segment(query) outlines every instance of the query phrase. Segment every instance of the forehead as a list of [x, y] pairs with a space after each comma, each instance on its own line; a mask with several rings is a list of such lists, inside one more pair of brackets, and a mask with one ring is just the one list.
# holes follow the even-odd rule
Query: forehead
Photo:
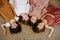
[[37, 19], [37, 17], [36, 16], [32, 16], [33, 19]]

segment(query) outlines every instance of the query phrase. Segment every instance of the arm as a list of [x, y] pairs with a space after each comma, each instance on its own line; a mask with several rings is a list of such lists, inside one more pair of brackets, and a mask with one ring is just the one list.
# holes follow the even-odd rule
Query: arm
[[48, 15], [54, 18], [55, 16], [51, 14], [46, 14], [42, 16], [41, 20], [42, 20]]
[[5, 36], [6, 33], [5, 24], [2, 24], [1, 27], [3, 29], [4, 33]]
[[47, 25], [45, 27], [51, 30], [48, 36], [50, 39], [54, 30], [54, 28]]

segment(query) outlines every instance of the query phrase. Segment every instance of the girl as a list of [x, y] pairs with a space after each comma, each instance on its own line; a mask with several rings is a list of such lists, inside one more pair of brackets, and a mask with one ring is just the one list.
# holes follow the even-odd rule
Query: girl
[[34, 0], [31, 2], [30, 0], [30, 7], [31, 5], [30, 10], [29, 16], [35, 16], [39, 19], [47, 12], [46, 8], [48, 5], [49, 0]]
[[[39, 32], [43, 32], [45, 29], [46, 28], [51, 29], [51, 31], [48, 36], [48, 37], [52, 37], [51, 36], [53, 32], [54, 28], [49, 26], [50, 25], [46, 23], [48, 23], [46, 19], [44, 19], [46, 15], [48, 15], [52, 17], [53, 19], [54, 17], [54, 16], [50, 14], [47, 14], [45, 15], [39, 20], [38, 21], [35, 16], [35, 19], [36, 20], [31, 19], [29, 19], [34, 21], [30, 21], [30, 24], [32, 27], [33, 31], [37, 33]], [[33, 22], [33, 25], [31, 25], [32, 24]]]
[[7, 0], [2, 0], [1, 4], [2, 3], [5, 4], [1, 7], [0, 8], [0, 14], [6, 22], [5, 24], [1, 24], [1, 26], [4, 32], [5, 35], [6, 31], [5, 27], [9, 27], [10, 32], [13, 33], [17, 33], [21, 31], [21, 27], [17, 21], [16, 19], [15, 21], [15, 17], [13, 16], [15, 16], [12, 11], [10, 7], [10, 5], [9, 5]]
[[49, 0], [31, 0], [29, 1], [30, 5], [30, 10], [29, 15], [31, 20], [29, 20], [28, 24], [33, 24], [32, 21], [36, 22], [37, 18], [38, 20], [47, 12], [46, 8], [48, 5]]
[[30, 5], [29, 4], [29, 0], [10, 0], [9, 2], [16, 15], [16, 19], [17, 17], [19, 20], [19, 15], [21, 17], [22, 15], [22, 20], [28, 21], [29, 18], [28, 17], [29, 9]]

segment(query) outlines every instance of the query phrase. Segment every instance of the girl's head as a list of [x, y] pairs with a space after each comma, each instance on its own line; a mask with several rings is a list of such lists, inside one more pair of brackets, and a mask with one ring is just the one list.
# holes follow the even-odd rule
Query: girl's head
[[33, 27], [32, 26], [33, 31], [37, 33], [42, 32], [44, 32], [45, 28], [45, 27], [42, 22], [42, 20], [37, 20], [37, 21]]
[[20, 21], [24, 22], [27, 22], [29, 19], [28, 15], [26, 14], [22, 16], [19, 16], [19, 21], [22, 22]]
[[13, 33], [11, 34], [21, 32], [21, 27], [19, 23], [14, 21], [14, 23], [13, 21], [9, 29], [10, 31], [10, 33]]
[[29, 18], [28, 24], [31, 26], [32, 26], [36, 23], [37, 19], [37, 17], [33, 16]]
[[28, 21], [29, 19], [28, 14], [25, 13], [25, 14], [20, 15], [24, 18], [22, 20]]
[[37, 17], [36, 16], [32, 16], [30, 20], [32, 23], [36, 23], [37, 19]]
[[27, 15], [26, 13], [23, 17], [23, 21], [24, 20], [27, 22], [29, 19], [28, 13]]
[[42, 23], [39, 23], [37, 26], [37, 28], [41, 31], [43, 31], [45, 27]]
[[22, 16], [19, 16], [19, 18], [18, 22], [21, 22], [23, 18]]

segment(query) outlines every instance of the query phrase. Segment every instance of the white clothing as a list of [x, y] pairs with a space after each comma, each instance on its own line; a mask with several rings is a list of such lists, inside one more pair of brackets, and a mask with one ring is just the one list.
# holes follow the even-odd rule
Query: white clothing
[[10, 27], [10, 23], [8, 22], [6, 22], [5, 25], [6, 27]]
[[[15, 0], [15, 9], [14, 9], [17, 16], [20, 16], [21, 13], [27, 13], [28, 15], [30, 6], [29, 4], [29, 0]], [[12, 4], [12, 0], [10, 0], [9, 3]]]

